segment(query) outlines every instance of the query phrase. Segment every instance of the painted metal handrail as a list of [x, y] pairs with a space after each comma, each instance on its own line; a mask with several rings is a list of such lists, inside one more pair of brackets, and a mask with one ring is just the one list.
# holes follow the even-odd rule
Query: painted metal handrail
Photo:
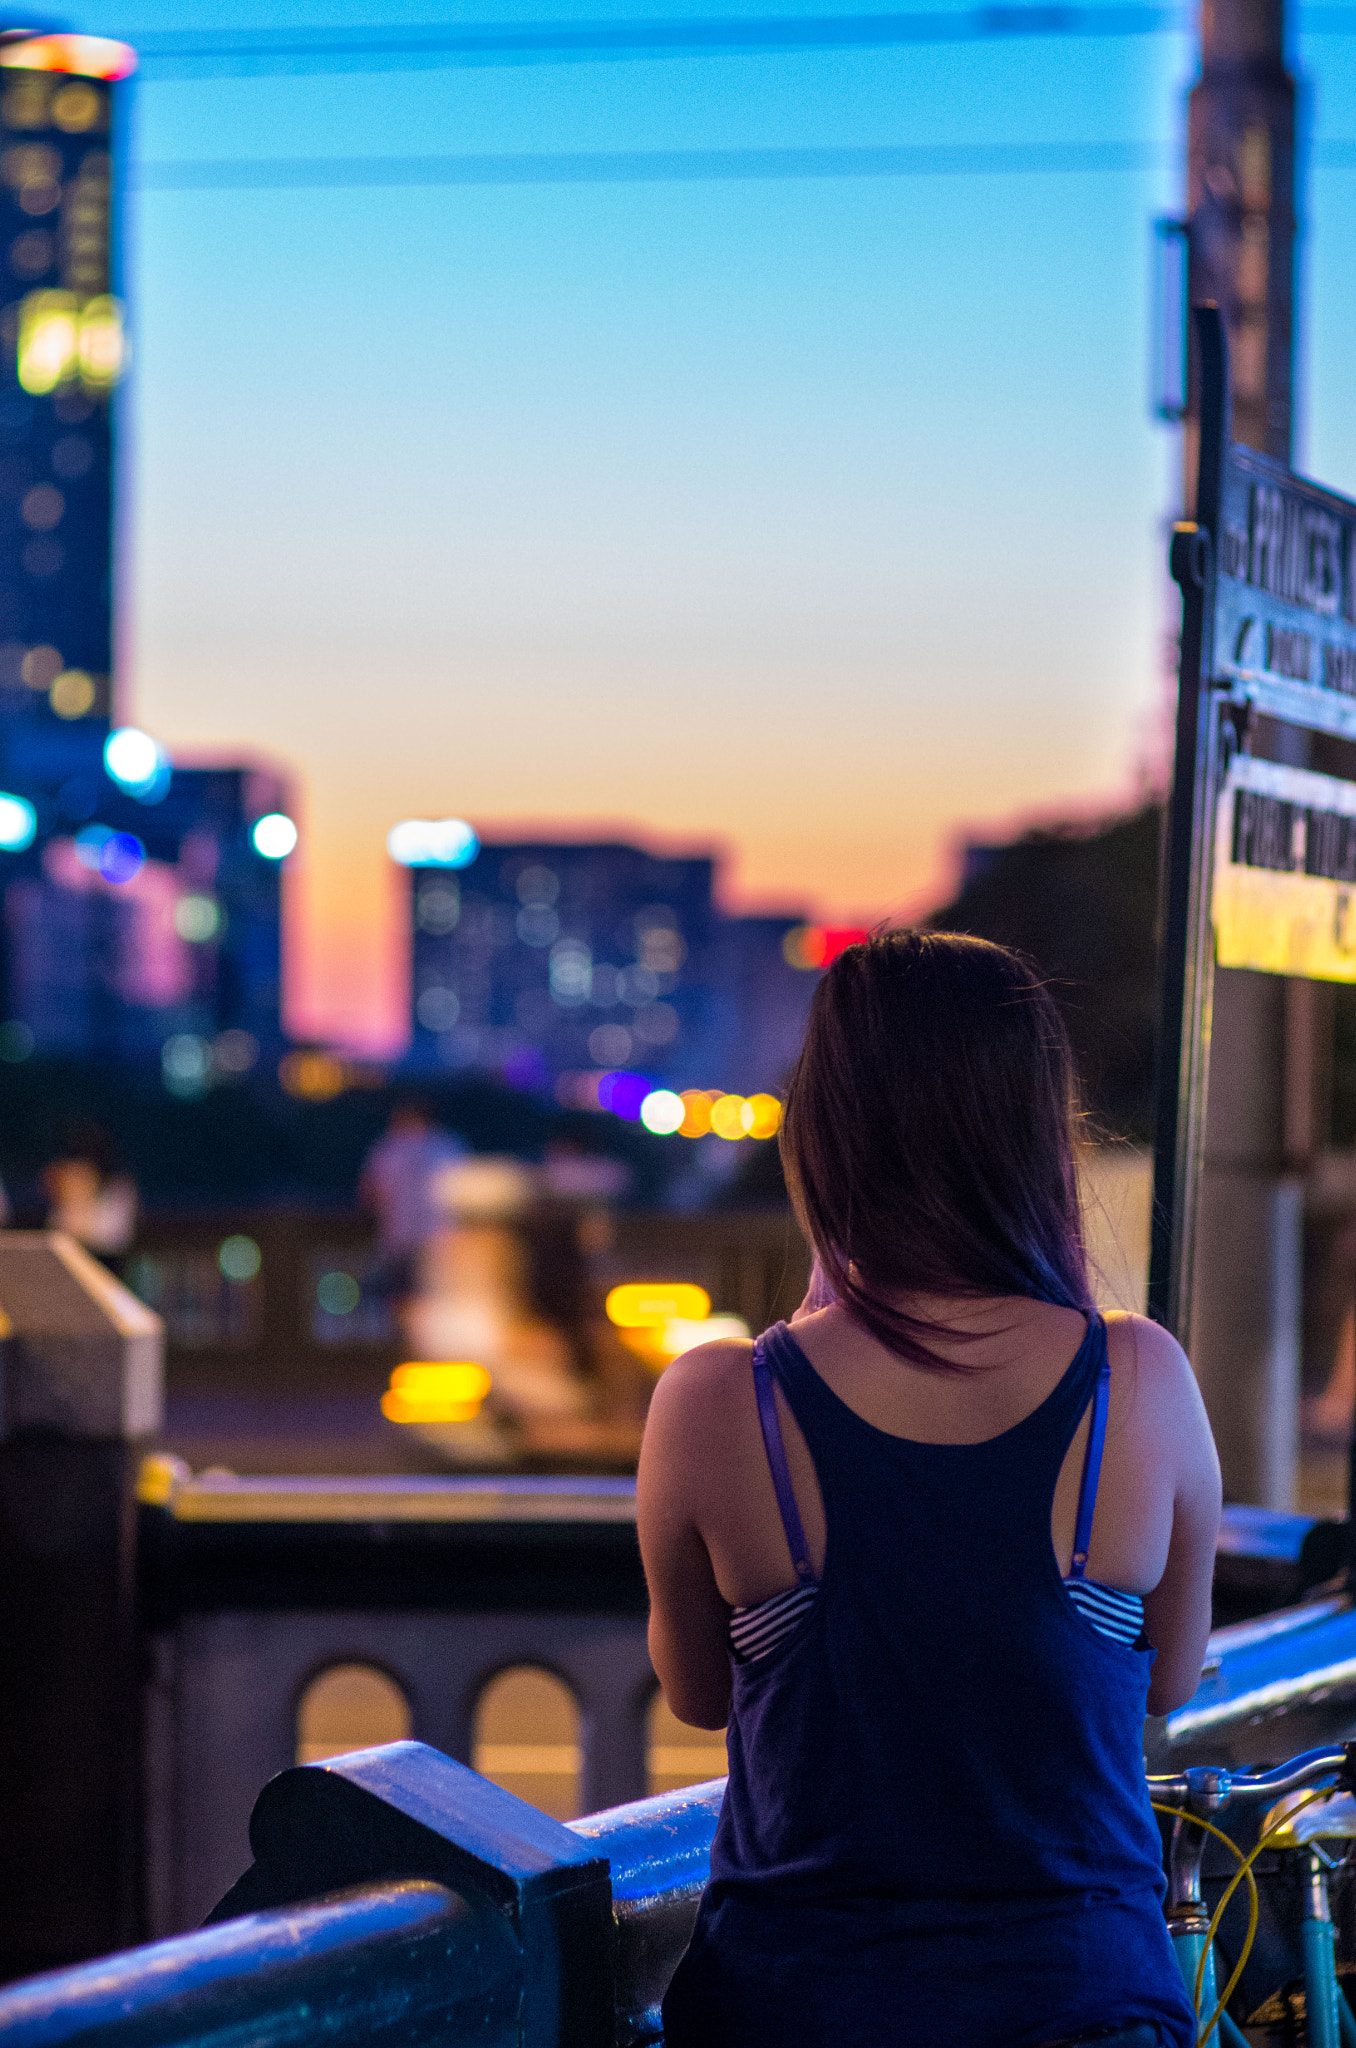
[[289, 2048], [312, 2039], [339, 2048], [368, 2043], [469, 2042], [502, 2048], [518, 2041], [522, 1957], [506, 1921], [439, 1885], [420, 1880], [352, 1888], [307, 1904], [237, 1918], [195, 1933], [27, 1980], [0, 1992], [0, 2037], [8, 2048], [140, 2048], [186, 2048], [225, 2031], [257, 2048]]

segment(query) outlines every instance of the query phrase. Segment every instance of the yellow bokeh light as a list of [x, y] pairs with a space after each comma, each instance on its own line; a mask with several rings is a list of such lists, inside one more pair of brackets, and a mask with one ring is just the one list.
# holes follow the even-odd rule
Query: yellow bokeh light
[[775, 1136], [782, 1123], [782, 1106], [776, 1097], [766, 1093], [757, 1093], [746, 1100], [743, 1115], [744, 1126], [748, 1135], [756, 1139], [765, 1140]]
[[96, 693], [94, 683], [89, 675], [82, 671], [72, 669], [64, 671], [55, 678], [49, 692], [49, 701], [54, 712], [61, 718], [70, 720], [84, 716], [94, 705]]
[[748, 1135], [743, 1119], [745, 1101], [743, 1097], [735, 1094], [727, 1094], [720, 1097], [712, 1104], [710, 1113], [711, 1129], [719, 1137], [731, 1142], [739, 1140]]
[[58, 290], [42, 290], [29, 293], [21, 303], [17, 352], [17, 374], [21, 388], [33, 395], [47, 395], [75, 373], [79, 348], [79, 302], [75, 294]]
[[125, 346], [121, 307], [114, 297], [104, 294], [89, 299], [80, 316], [77, 353], [80, 378], [88, 390], [107, 391], [119, 380], [125, 364]]
[[685, 1108], [684, 1120], [679, 1129], [679, 1135], [694, 1139], [708, 1134], [711, 1127], [710, 1118], [711, 1106], [716, 1097], [706, 1091], [698, 1089], [682, 1090], [681, 1099]]
[[674, 1319], [701, 1321], [709, 1315], [711, 1302], [707, 1291], [695, 1284], [675, 1282], [625, 1283], [614, 1287], [606, 1298], [606, 1314], [613, 1324], [624, 1329], [658, 1330]]
[[474, 1420], [491, 1385], [491, 1375], [482, 1365], [464, 1362], [407, 1362], [394, 1369], [387, 1392], [381, 1397], [381, 1414], [395, 1423], [448, 1423]]
[[332, 1100], [345, 1090], [349, 1078], [347, 1064], [330, 1053], [314, 1050], [287, 1054], [279, 1064], [279, 1080], [285, 1092], [299, 1099], [317, 1102]]

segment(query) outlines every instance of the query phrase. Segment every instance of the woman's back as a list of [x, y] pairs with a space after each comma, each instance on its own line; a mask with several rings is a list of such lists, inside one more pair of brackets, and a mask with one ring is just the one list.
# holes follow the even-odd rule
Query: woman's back
[[[1165, 1583], [1175, 1519], [1180, 1549], [1191, 1549], [1185, 1518], [1200, 1504], [1195, 1552], [1213, 1558], [1216, 1469], [1213, 1444], [1193, 1375], [1180, 1349], [1161, 1328], [1140, 1316], [1108, 1317], [1109, 1411], [1087, 1570], [1091, 1580], [1148, 1597], [1149, 1635], [1157, 1647], [1151, 1711], [1162, 1712], [1194, 1690], [1209, 1622], [1209, 1575], [1181, 1569]], [[965, 1369], [945, 1375], [902, 1361], [835, 1307], [796, 1317], [792, 1334], [820, 1380], [860, 1421], [889, 1436], [922, 1444], [965, 1445], [999, 1437], [1039, 1407], [1061, 1380], [1085, 1335], [1086, 1319], [1076, 1311], [1020, 1298], [968, 1304], [950, 1313], [967, 1336], [949, 1347]], [[661, 1488], [677, 1483], [699, 1522], [720, 1595], [732, 1607], [755, 1605], [789, 1585], [788, 1553], [759, 1424], [748, 1345], [722, 1343], [688, 1354], [668, 1374], [653, 1418], [648, 1465], [665, 1464]], [[825, 1516], [812, 1457], [784, 1394], [777, 1405], [792, 1482], [816, 1575], [824, 1556]], [[1068, 1573], [1090, 1414], [1086, 1402], [1059, 1472], [1051, 1506], [1051, 1541], [1061, 1577]], [[675, 1429], [664, 1427], [669, 1406], [683, 1409]]]
[[[759, 2011], [740, 2020], [745, 2040], [791, 2040], [810, 2003], [829, 2001], [805, 2040], [834, 2020], [843, 2040], [878, 2023], [884, 1929], [899, 1977], [890, 1995], [931, 2013], [919, 2041], [1018, 2041], [1024, 2002], [1013, 1972], [1034, 1970], [1042, 1984], [1039, 2040], [1103, 2018], [1108, 1985], [1120, 1985], [1122, 2015], [1186, 2024], [1162, 1924], [1160, 1855], [1139, 1756], [1151, 1654], [1098, 1631], [1065, 1589], [1090, 1406], [1107, 1351], [1102, 1323], [1013, 1303], [995, 1365], [940, 1382], [872, 1358], [873, 1342], [832, 1309], [763, 1338], [814, 1588], [772, 1648], [734, 1665], [729, 1782], [697, 1944], [675, 1987], [669, 2032], [676, 2042], [712, 2038], [713, 2002], [728, 2014], [738, 1995], [724, 1971], [703, 1969], [703, 1947], [758, 1952]], [[703, 1416], [700, 1430], [683, 1429], [709, 1514], [702, 1526], [725, 1601], [742, 1609], [788, 1588], [795, 1573], [758, 1418], [748, 1348], [728, 1346], [729, 1357], [691, 1355], [664, 1404]], [[1134, 1326], [1120, 1325], [1100, 1501], [1087, 1570], [1130, 1593], [1160, 1584], [1173, 1522], [1171, 1485], [1136, 1486], [1145, 1431], [1167, 1419], [1133, 1362]], [[796, 1972], [790, 2010], [774, 2014], [766, 1982], [778, 1955], [804, 1951], [818, 1945], [817, 1989], [810, 1995]], [[1074, 1908], [1087, 1944], [1081, 1969], [1068, 1955], [1068, 1911]], [[1135, 2008], [1148, 1950], [1160, 1986]], [[735, 1392], [741, 1368], [748, 1400], [714, 1398], [708, 1375]], [[981, 1929], [988, 1968], [964, 1964]], [[1067, 1518], [1059, 1498], [1063, 1473], [1075, 1475]]]
[[1137, 1317], [1103, 1322], [1091, 1305], [1071, 1145], [1072, 1072], [1066, 1034], [1040, 978], [1014, 954], [956, 935], [902, 932], [847, 950], [820, 983], [788, 1095], [781, 1142], [791, 1199], [827, 1281], [818, 1306], [750, 1346], [706, 1346], [672, 1365], [655, 1391], [640, 1468], [637, 1512], [651, 1600], [650, 1650], [671, 1707], [698, 1726], [729, 1726], [730, 1780], [697, 1929], [664, 2008], [669, 2048], [807, 2048], [822, 2042], [1024, 2048], [1141, 2020], [1184, 2048], [1195, 2028], [1163, 1923], [1161, 1852], [1143, 1781], [1142, 1721], [1194, 1692], [1205, 1645], [1220, 1486], [1212, 1441], [1188, 1363], [1168, 1334]]

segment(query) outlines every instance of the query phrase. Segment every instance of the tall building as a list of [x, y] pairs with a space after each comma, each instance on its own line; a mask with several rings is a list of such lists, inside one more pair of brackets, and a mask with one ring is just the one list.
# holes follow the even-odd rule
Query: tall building
[[55, 788], [96, 760], [112, 711], [114, 398], [125, 358], [114, 197], [118, 80], [135, 62], [128, 47], [95, 37], [8, 35], [0, 38], [0, 573], [0, 774], [7, 788]]
[[441, 846], [434, 835], [450, 828], [402, 826], [391, 835], [392, 854], [410, 868], [411, 958], [411, 1068], [426, 1071], [470, 1067], [492, 1070], [519, 1085], [545, 1088], [614, 1069], [638, 1072], [674, 1088], [693, 1086], [750, 1091], [777, 1085], [798, 1043], [814, 978], [789, 964], [783, 946], [793, 918], [724, 918], [713, 901], [715, 862], [711, 857], [671, 858], [628, 845], [479, 841], [463, 826]]
[[175, 1092], [194, 1093], [218, 1069], [239, 1072], [280, 1051], [281, 883], [279, 857], [258, 848], [257, 821], [287, 815], [287, 789], [276, 772], [236, 767], [174, 769], [142, 800], [120, 787], [102, 770], [64, 793], [27, 848], [0, 854], [4, 909], [3, 982], [4, 1052], [153, 1064], [158, 1061]]
[[119, 84], [136, 62], [128, 46], [93, 37], [0, 33], [0, 616], [0, 1058], [39, 1055], [159, 1064], [169, 1087], [191, 1095], [217, 1071], [238, 1072], [280, 1051], [280, 862], [295, 839], [284, 785], [276, 772], [248, 766], [173, 769], [146, 735], [115, 727], [115, 404], [125, 353], [118, 259]]

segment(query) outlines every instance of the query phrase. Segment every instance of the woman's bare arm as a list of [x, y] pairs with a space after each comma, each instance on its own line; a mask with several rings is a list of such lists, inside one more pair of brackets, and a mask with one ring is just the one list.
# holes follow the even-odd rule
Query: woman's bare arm
[[728, 1721], [731, 1688], [727, 1636], [730, 1609], [717, 1588], [709, 1554], [696, 1522], [696, 1509], [711, 1478], [712, 1456], [705, 1439], [710, 1426], [709, 1354], [729, 1348], [713, 1344], [679, 1359], [668, 1367], [652, 1398], [640, 1456], [637, 1484], [638, 1535], [650, 1597], [649, 1650], [669, 1706], [681, 1721], [700, 1728], [723, 1729]]
[[1221, 1508], [1221, 1484], [1217, 1452], [1197, 1383], [1181, 1347], [1159, 1325], [1137, 1317], [1132, 1320], [1139, 1379], [1136, 1398], [1150, 1403], [1151, 1453], [1174, 1473], [1173, 1518], [1167, 1563], [1159, 1584], [1145, 1599], [1145, 1631], [1156, 1652], [1148, 1699], [1148, 1713], [1158, 1716], [1187, 1703], [1199, 1684], [1211, 1624], [1211, 1595]]

